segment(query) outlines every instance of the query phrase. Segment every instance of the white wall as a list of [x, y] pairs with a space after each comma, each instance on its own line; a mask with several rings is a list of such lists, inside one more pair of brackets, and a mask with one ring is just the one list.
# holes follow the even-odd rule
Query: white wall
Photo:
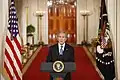
[[[116, 18], [116, 0], [111, 0], [107, 1], [107, 3], [108, 7], [107, 5], [108, 13], [108, 19], [110, 23], [111, 36], [113, 44], [114, 55], [115, 61], [115, 68], [117, 72], [117, 63], [116, 58], [117, 60], [116, 55], [117, 57], [116, 48], [117, 48], [116, 45], [116, 39], [117, 35], [116, 34], [116, 28], [117, 28], [116, 24], [117, 26], [116, 21], [117, 21]], [[116, 75], [117, 75], [117, 74], [116, 73]]]
[[[32, 24], [36, 27], [35, 38], [35, 43], [39, 42], [37, 40], [38, 35], [37, 32], [37, 19], [34, 13], [38, 10], [45, 11], [45, 13], [43, 17], [42, 23], [41, 27], [42, 25], [42, 32], [43, 40], [47, 45], [48, 43], [48, 23], [47, 8], [47, 0], [24, 0], [24, 1], [22, 0], [22, 2], [20, 5], [21, 0], [17, 0], [19, 1], [19, 5], [21, 6], [18, 6], [20, 11], [22, 11], [21, 15], [20, 18], [21, 16], [20, 22], [21, 24], [20, 25], [22, 28], [22, 35], [24, 38], [24, 44], [26, 44], [26, 25], [27, 27], [26, 20], [26, 7], [28, 7], [28, 24]], [[83, 31], [84, 23], [83, 25], [84, 21], [83, 18], [80, 14], [80, 10], [85, 10], [86, 8], [86, 1], [87, 1], [87, 9], [91, 11], [92, 13], [91, 17], [90, 15], [88, 20], [89, 21], [88, 24], [89, 25], [88, 28], [88, 34], [89, 32], [88, 39], [89, 43], [91, 40], [91, 38], [97, 37], [98, 26], [99, 22], [99, 14], [100, 0], [82, 0], [77, 0], [77, 44], [80, 44], [83, 39]]]
[[[34, 26], [35, 26], [34, 42], [35, 44], [38, 43], [38, 32], [37, 34], [38, 30], [37, 21], [36, 13], [35, 15], [36, 11], [45, 11], [45, 13], [42, 19], [42, 24], [39, 26], [42, 26], [42, 32], [43, 40], [47, 45], [48, 43], [48, 32], [47, 34], [48, 30], [48, 23], [47, 8], [47, 0], [28, 0], [30, 1], [27, 0], [18, 0], [19, 5], [17, 6], [18, 8], [21, 12], [19, 12], [17, 13], [21, 15], [19, 17], [20, 22], [20, 26], [22, 30], [21, 29], [22, 35], [22, 36], [24, 39], [23, 40], [23, 44], [24, 44], [28, 43], [26, 41], [26, 26], [28, 25], [31, 24]], [[27, 17], [26, 7], [27, 9], [28, 7], [28, 18]], [[28, 24], [27, 23], [27, 19], [28, 19]], [[22, 3], [20, 2], [22, 1]]]
[[84, 28], [83, 30], [84, 26], [84, 21], [83, 17], [80, 13], [80, 11], [87, 10], [91, 12], [91, 14], [88, 18], [88, 41], [91, 42], [91, 39], [97, 37], [97, 33], [99, 24], [99, 14], [100, 4], [100, 0], [77, 0], [77, 44], [80, 44], [83, 39], [83, 34]]
[[120, 52], [119, 54], [120, 50], [120, 35], [119, 37], [120, 31], [120, 0], [109, 0], [108, 3], [108, 12], [109, 20], [111, 24], [109, 25], [111, 25], [112, 37], [114, 49], [114, 53], [115, 57], [113, 58], [115, 58], [115, 62], [116, 74], [117, 80], [120, 80]]
[[[77, 0], [77, 44], [80, 44], [83, 39], [83, 31], [84, 23], [83, 18], [80, 13], [80, 10], [84, 10], [86, 9], [91, 11], [93, 15], [89, 16], [88, 21], [88, 41], [90, 42], [92, 38], [98, 37], [97, 36], [99, 24], [99, 18], [100, 4], [100, 0], [82, 0]], [[24, 29], [26, 25], [25, 23], [26, 19], [24, 18], [26, 18], [25, 7], [28, 6], [29, 8], [29, 19], [28, 23], [30, 24], [31, 23], [35, 25], [37, 29], [37, 24], [36, 20], [37, 21], [35, 16], [33, 16], [33, 12], [36, 12], [34, 11], [39, 10], [46, 11], [46, 12], [43, 18], [42, 29], [43, 29], [42, 32], [43, 34], [41, 35], [46, 37], [43, 37], [43, 40], [47, 45], [48, 41], [48, 21], [47, 17], [48, 19], [47, 12], [47, 0], [29, 0], [28, 4], [27, 2], [26, 4], [27, 0], [24, 0], [24, 3], [22, 5], [22, 21], [21, 19], [22, 24], [21, 24], [23, 28], [23, 35], [25, 38], [25, 29]], [[112, 26], [110, 26], [112, 33], [111, 31], [113, 43], [115, 55], [115, 59], [117, 60], [117, 64], [116, 64], [118, 75], [120, 75], [120, 68], [119, 70], [120, 64], [119, 65], [120, 57], [119, 59], [120, 55], [120, 54], [117, 53], [120, 52], [118, 48], [120, 47], [120, 45], [118, 45], [118, 43], [120, 44], [118, 41], [120, 41], [119, 38], [119, 36], [117, 35], [119, 31], [119, 27], [117, 26], [120, 26], [119, 20], [118, 16], [120, 16], [120, 12], [119, 7], [120, 3], [119, 0], [108, 0], [107, 2], [108, 12], [110, 24]], [[116, 14], [116, 1], [118, 1], [117, 4], [117, 9], [118, 11], [116, 16]], [[35, 36], [37, 37], [37, 34], [36, 32]], [[86, 1], [87, 1], [87, 8], [86, 5]], [[35, 41], [37, 41], [37, 39], [36, 37]], [[117, 15], [117, 19], [116, 17]], [[24, 42], [25, 44], [25, 41]]]

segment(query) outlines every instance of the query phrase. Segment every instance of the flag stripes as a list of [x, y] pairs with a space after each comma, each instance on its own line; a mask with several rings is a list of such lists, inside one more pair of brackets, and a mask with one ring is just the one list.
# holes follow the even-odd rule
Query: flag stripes
[[[19, 64], [18, 64], [16, 59], [14, 59], [18, 56], [15, 57], [13, 52], [7, 43], [6, 43], [5, 47], [6, 45], [5, 54], [5, 55], [8, 60], [14, 71], [12, 71], [16, 73], [17, 76], [19, 73], [19, 76], [23, 74], [18, 72], [22, 72], [21, 71], [19, 68]], [[20, 80], [22, 79], [17, 79]], [[9, 66], [8, 67], [9, 69]]]
[[6, 37], [6, 41], [7, 43], [10, 48], [10, 49], [7, 50], [10, 51], [11, 49], [11, 54], [13, 54], [13, 59], [15, 57], [14, 61], [15, 60], [16, 60], [19, 67], [20, 68], [21, 68], [21, 64], [22, 65], [19, 59], [18, 58], [20, 57], [18, 57], [16, 52], [14, 48], [15, 44], [13, 47], [13, 45], [8, 37]]
[[19, 63], [20, 70], [22, 65], [21, 64], [21, 57], [20, 58], [19, 56], [22, 56], [21, 55], [21, 54], [19, 50], [20, 49], [18, 49], [16, 44], [15, 43], [14, 41], [13, 44], [15, 47], [14, 48], [16, 56], [18, 56], [18, 58], [19, 62]]
[[[19, 51], [20, 53], [21, 51], [21, 45], [18, 40], [19, 39], [15, 38], [14, 41]], [[20, 60], [21, 60], [21, 59], [20, 58]]]
[[[15, 68], [12, 65], [15, 65], [13, 64], [13, 60], [9, 57], [9, 55], [5, 55], [5, 59], [6, 59], [6, 61], [5, 64], [7, 64], [7, 66], [5, 67], [6, 70], [6, 67], [9, 69], [10, 73], [8, 73], [9, 76], [11, 74], [12, 75], [12, 80], [17, 77], [16, 76], [14, 76], [14, 71], [15, 71]], [[5, 51], [7, 54], [8, 52]], [[6, 63], [7, 62], [7, 63]]]
[[[7, 38], [8, 39], [11, 46], [12, 46], [16, 49], [13, 50], [15, 50], [17, 55], [18, 55], [19, 61], [21, 64], [21, 48], [20, 37], [19, 36], [15, 36], [18, 38], [14, 38], [14, 41], [13, 39], [11, 43], [10, 39], [11, 41], [11, 36], [10, 38], [11, 35], [8, 31], [7, 34], [8, 35]], [[14, 46], [15, 46], [16, 47], [14, 47]], [[16, 50], [17, 50], [17, 51], [16, 52]], [[19, 58], [19, 56], [20, 56], [20, 57]]]
[[6, 71], [10, 79], [11, 80], [22, 80], [22, 67], [21, 52], [21, 39], [19, 34], [18, 25], [18, 20], [16, 14], [16, 10], [14, 0], [11, 0], [11, 3], [9, 9], [9, 17], [7, 31], [5, 45], [5, 52], [4, 57], [5, 55], [4, 62], [4, 68]]
[[[12, 75], [13, 71], [13, 70], [10, 65], [7, 58], [5, 57], [6, 62], [5, 60], [4, 65], [4, 67], [6, 71], [8, 76], [9, 76], [10, 80], [13, 80], [13, 73]], [[8, 65], [9, 67], [10, 68], [7, 67]]]

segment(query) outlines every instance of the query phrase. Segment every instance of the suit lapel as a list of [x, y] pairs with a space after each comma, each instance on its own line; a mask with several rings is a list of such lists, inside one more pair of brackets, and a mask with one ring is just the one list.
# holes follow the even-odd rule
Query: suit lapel
[[55, 48], [57, 55], [58, 57], [59, 55], [59, 51], [58, 44], [56, 44], [56, 50]]
[[65, 46], [63, 54], [64, 55], [68, 49], [67, 44], [65, 44]]
[[[68, 47], [66, 43], [65, 45], [63, 53], [63, 57], [65, 55], [67, 50], [68, 50]], [[59, 48], [57, 43], [56, 45], [56, 49], [55, 49], [57, 54], [55, 55], [60, 56], [59, 53]]]

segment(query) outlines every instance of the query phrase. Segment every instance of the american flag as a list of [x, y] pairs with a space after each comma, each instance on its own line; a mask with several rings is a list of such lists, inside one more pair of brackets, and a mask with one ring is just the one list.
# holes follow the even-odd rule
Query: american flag
[[22, 73], [21, 69], [22, 69], [21, 52], [21, 39], [19, 34], [18, 23], [18, 19], [16, 13], [15, 3], [14, 0], [11, 0], [11, 3], [9, 9], [9, 15], [8, 24], [6, 37], [5, 44], [5, 52], [4, 57], [5, 55], [4, 60], [4, 69], [5, 69], [10, 80], [22, 80]]

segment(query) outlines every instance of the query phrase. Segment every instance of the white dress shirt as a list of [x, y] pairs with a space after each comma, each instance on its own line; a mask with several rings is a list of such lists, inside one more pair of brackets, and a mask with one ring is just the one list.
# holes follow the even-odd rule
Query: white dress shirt
[[58, 43], [59, 53], [60, 53], [61, 46], [63, 46], [62, 49], [64, 52], [65, 44], [65, 43], [61, 45], [61, 44]]

